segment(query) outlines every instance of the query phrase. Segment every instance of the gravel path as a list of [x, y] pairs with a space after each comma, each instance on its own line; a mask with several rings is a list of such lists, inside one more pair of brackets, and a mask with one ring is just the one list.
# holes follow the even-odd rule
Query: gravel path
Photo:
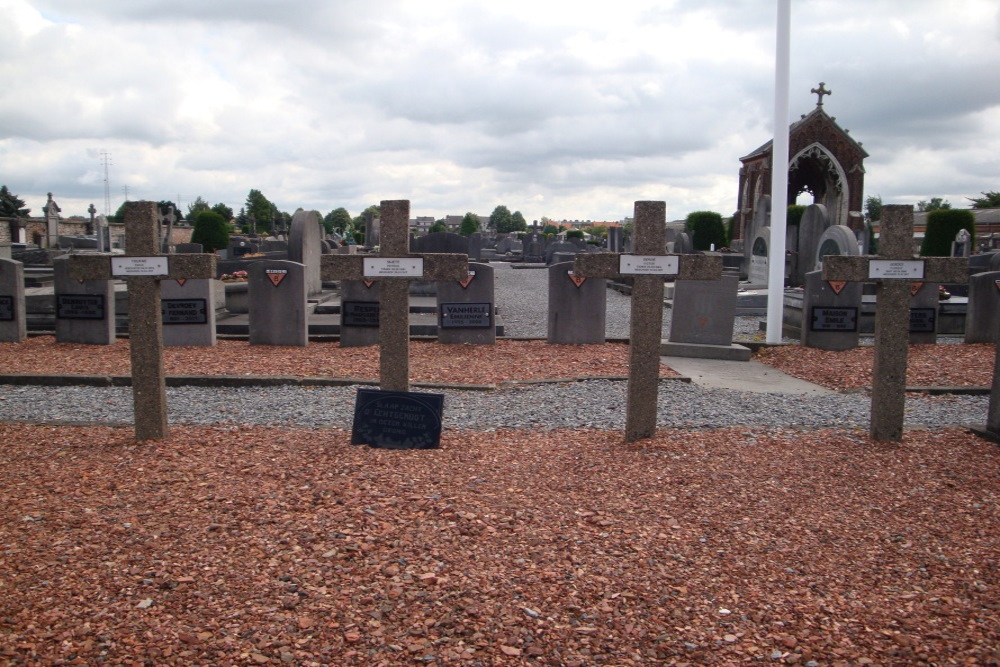
[[[620, 429], [624, 427], [625, 382], [599, 381], [527, 385], [490, 392], [445, 390], [445, 427], [487, 430], [510, 428], [579, 428]], [[659, 425], [690, 428], [750, 425], [805, 427], [867, 427], [871, 401], [862, 393], [847, 393], [829, 397], [808, 397], [706, 389], [674, 380], [662, 380], [659, 401]], [[350, 428], [356, 388], [303, 388], [286, 386], [265, 388], [177, 388], [168, 390], [170, 421], [174, 424], [211, 424], [222, 423]], [[130, 388], [2, 386], [0, 390], [0, 420], [102, 423], [130, 423], [133, 415]], [[544, 337], [547, 317], [546, 271], [538, 269], [514, 269], [502, 264], [497, 266], [497, 302], [510, 337]], [[988, 396], [910, 396], [907, 400], [907, 425], [934, 426], [984, 424], [988, 407]], [[628, 335], [630, 299], [610, 289], [607, 294], [607, 337], [624, 339]], [[746, 339], [758, 330], [759, 317], [738, 318], [734, 337]], [[664, 337], [669, 331], [670, 309], [664, 311]]]

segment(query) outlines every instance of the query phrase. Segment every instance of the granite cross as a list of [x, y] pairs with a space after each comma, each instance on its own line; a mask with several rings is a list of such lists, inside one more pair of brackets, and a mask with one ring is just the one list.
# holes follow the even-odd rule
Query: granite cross
[[876, 306], [870, 435], [876, 441], [899, 441], [902, 437], [905, 407], [906, 372], [909, 338], [911, 282], [946, 283], [967, 283], [967, 260], [963, 258], [930, 257], [915, 259], [913, 253], [913, 207], [905, 205], [885, 205], [882, 210], [878, 256], [826, 256], [823, 260], [823, 279], [829, 281], [876, 282]]
[[463, 280], [468, 278], [468, 256], [463, 254], [433, 253], [409, 253], [409, 214], [410, 202], [406, 200], [381, 201], [380, 253], [376, 256], [344, 255], [321, 255], [321, 280], [371, 280], [380, 282], [379, 334], [380, 356], [380, 388], [391, 391], [409, 391], [409, 283], [415, 280], [438, 281]]
[[168, 434], [163, 350], [162, 314], [159, 281], [166, 279], [202, 279], [215, 277], [216, 259], [215, 254], [159, 254], [160, 239], [158, 233], [159, 222], [158, 205], [153, 202], [138, 201], [124, 203], [124, 213], [127, 251], [125, 255], [73, 255], [70, 259], [70, 277], [81, 280], [126, 280], [129, 297], [129, 331], [135, 430], [137, 440], [161, 439]]
[[576, 254], [573, 274], [579, 277], [610, 278], [632, 277], [629, 371], [626, 411], [626, 441], [630, 442], [654, 436], [656, 428], [660, 349], [662, 334], [664, 279], [671, 276], [679, 280], [706, 280], [722, 278], [722, 260], [720, 256], [666, 254], [665, 201], [640, 201], [635, 203], [634, 222], [634, 254], [612, 253]]
[[818, 88], [813, 88], [810, 92], [818, 95], [817, 107], [823, 107], [823, 95], [832, 95], [832, 91], [825, 89], [825, 83], [821, 82]]

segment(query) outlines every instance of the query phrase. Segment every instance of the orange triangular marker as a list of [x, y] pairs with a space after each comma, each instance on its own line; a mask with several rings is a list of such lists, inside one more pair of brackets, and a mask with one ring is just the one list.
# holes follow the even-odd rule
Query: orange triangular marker
[[363, 280], [362, 282], [365, 286], [365, 287], [370, 289], [373, 285], [375, 281]]
[[179, 278], [181, 279], [176, 279], [176, 283], [177, 282], [179, 286], [184, 286], [184, 285], [187, 281], [187, 279], [185, 278]]
[[923, 282], [912, 282], [910, 288], [910, 292], [911, 296], [914, 296], [920, 291], [924, 284]]
[[581, 287], [583, 285], [587, 278], [582, 276], [577, 276], [570, 271], [568, 275], [571, 280], [577, 288]]
[[267, 273], [266, 275], [276, 288], [284, 279], [288, 274], [286, 273]]
[[829, 286], [833, 290], [836, 295], [839, 295], [843, 290], [846, 287], [847, 281], [827, 281]]
[[994, 283], [996, 288], [1000, 291], [1000, 280], [995, 280]]
[[470, 272], [464, 280], [459, 280], [458, 282], [463, 289], [467, 289], [475, 277], [475, 272]]

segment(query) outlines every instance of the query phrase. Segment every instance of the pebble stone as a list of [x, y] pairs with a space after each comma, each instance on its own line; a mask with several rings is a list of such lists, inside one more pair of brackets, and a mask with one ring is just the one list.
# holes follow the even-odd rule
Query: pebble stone
[[[529, 384], [491, 391], [432, 390], [445, 395], [444, 428], [477, 430], [590, 428], [624, 430], [625, 382], [595, 380], [579, 382]], [[733, 426], [807, 428], [868, 428], [870, 400], [863, 392], [816, 397], [706, 389], [679, 380], [663, 379], [660, 384], [658, 407], [659, 427], [702, 428]], [[278, 387], [228, 388], [179, 387], [167, 389], [170, 424], [268, 426], [351, 429], [356, 387]], [[118, 387], [50, 387], [13, 385], [0, 387], [0, 421], [131, 424], [133, 419], [131, 389]], [[545, 270], [513, 268], [497, 265], [497, 303], [509, 337], [544, 337], [547, 318]], [[989, 396], [907, 396], [906, 425], [931, 427], [980, 425], [986, 422]], [[608, 289], [608, 338], [627, 338], [630, 303], [628, 297]], [[758, 331], [761, 317], [739, 318], [733, 336], [745, 340]], [[664, 310], [664, 338], [669, 329], [669, 309]]]

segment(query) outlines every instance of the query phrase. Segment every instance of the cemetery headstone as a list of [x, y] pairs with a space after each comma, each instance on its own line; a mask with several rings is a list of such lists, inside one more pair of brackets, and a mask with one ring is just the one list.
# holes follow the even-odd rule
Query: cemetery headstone
[[469, 247], [469, 238], [450, 232], [435, 232], [415, 239], [412, 244], [413, 252], [420, 253], [452, 253], [467, 254]]
[[340, 284], [341, 300], [340, 343], [341, 347], [357, 347], [375, 345], [379, 343], [379, 322], [380, 316], [379, 293], [379, 284], [371, 281], [349, 280], [342, 280]]
[[23, 262], [8, 259], [0, 259], [0, 342], [21, 342], [27, 338]]
[[198, 254], [204, 252], [203, 244], [199, 243], [179, 243], [174, 246], [176, 254]]
[[653, 437], [656, 428], [659, 363], [663, 309], [664, 279], [670, 276], [690, 280], [718, 279], [722, 272], [722, 259], [716, 255], [667, 255], [665, 241], [665, 201], [641, 201], [635, 203], [635, 255], [607, 253], [579, 254], [574, 265], [574, 275], [587, 278], [609, 278], [632, 277], [629, 371], [626, 411], [626, 442]]
[[305, 211], [299, 208], [293, 216], [288, 241], [288, 260], [303, 265], [304, 276], [307, 295], [312, 295], [320, 293], [322, 289], [320, 273], [320, 258], [322, 254], [321, 241], [321, 225], [320, 216], [314, 211]]
[[806, 273], [822, 269], [823, 259], [827, 255], [843, 256], [858, 256], [860, 252], [855, 234], [850, 228], [844, 225], [833, 225], [825, 229], [817, 240], [811, 266]]
[[70, 256], [56, 257], [53, 262], [55, 313], [55, 333], [56, 341], [62, 343], [75, 343], [97, 345], [112, 345], [115, 341], [115, 289], [111, 280], [77, 280], [70, 277]]
[[294, 346], [304, 346], [308, 344], [306, 273], [305, 267], [301, 263], [284, 260], [261, 260], [250, 265], [248, 271], [249, 309], [249, 345]]
[[608, 227], [607, 247], [610, 252], [620, 253], [624, 252], [623, 231], [622, 227]]
[[969, 291], [964, 342], [969, 343], [992, 343], [997, 342], [997, 336], [1000, 331], [1000, 270], [975, 274], [969, 278]]
[[436, 253], [409, 253], [409, 200], [386, 200], [380, 204], [381, 220], [380, 253], [376, 256], [327, 255], [322, 257], [322, 280], [367, 280], [380, 282], [379, 340], [380, 352], [380, 385], [383, 390], [406, 392], [409, 386], [409, 282], [416, 280], [451, 281], [464, 280], [468, 274], [467, 255]]
[[971, 249], [972, 243], [971, 236], [968, 230], [962, 228], [957, 233], [955, 239], [952, 243], [951, 252], [951, 257], [969, 257], [971, 253]]
[[486, 242], [481, 232], [475, 232], [468, 237], [468, 244], [467, 251], [470, 261], [479, 261], [482, 259], [481, 254], [485, 246]]
[[548, 313], [547, 342], [551, 344], [600, 344], [606, 341], [606, 278], [588, 278], [574, 275], [574, 262], [552, 264], [548, 269]]
[[494, 269], [490, 265], [478, 263], [469, 263], [468, 278], [462, 281], [442, 281], [438, 283], [437, 299], [438, 311], [438, 341], [443, 344], [495, 344], [496, 338]]
[[[157, 253], [161, 243], [158, 234], [159, 215], [157, 203], [140, 201], [124, 203], [124, 213], [127, 242], [126, 256], [76, 255], [70, 259], [69, 272], [71, 278], [86, 281], [94, 280], [109, 283], [111, 279], [125, 279], [129, 294], [129, 326], [135, 430], [137, 440], [162, 438], [167, 436], [167, 420], [160, 285], [161, 280], [214, 278], [216, 267], [214, 255], [188, 254], [161, 255]], [[109, 299], [113, 317], [113, 300]]]
[[[825, 240], [830, 240], [830, 237], [824, 238], [824, 234], [830, 227], [830, 220], [825, 206], [821, 204], [812, 204], [806, 207], [798, 226], [797, 252], [794, 273], [792, 277], [793, 285], [804, 285], [806, 273], [815, 270], [816, 262], [821, 243]], [[857, 244], [856, 239], [851, 232], [851, 239], [857, 251]], [[830, 254], [859, 254], [855, 251], [854, 253], [845, 252], [827, 253]], [[834, 237], [833, 241], [840, 241], [840, 237]], [[840, 247], [827, 245], [831, 249]]]
[[909, 300], [911, 285], [914, 281], [961, 283], [967, 282], [967, 261], [963, 259], [929, 257], [913, 259], [913, 206], [887, 205], [883, 207], [878, 257], [829, 256], [824, 259], [823, 278], [828, 281], [876, 282], [876, 313], [870, 435], [876, 441], [897, 441], [902, 439], [905, 410], [906, 364], [908, 352], [910, 321]]
[[669, 339], [670, 343], [683, 343], [706, 345], [728, 346], [732, 344], [737, 298], [738, 276], [724, 275], [715, 280], [678, 280], [674, 286], [673, 301]]
[[862, 296], [862, 283], [841, 281], [823, 281], [821, 269], [806, 274], [802, 309], [801, 344], [808, 347], [826, 350], [838, 351], [857, 348], [860, 338], [860, 311]]
[[766, 287], [768, 284], [769, 267], [770, 227], [763, 227], [757, 231], [750, 248], [750, 260], [748, 274], [749, 283], [753, 285]]
[[179, 279], [161, 281], [160, 286], [164, 346], [205, 346], [210, 347], [216, 345], [216, 324], [215, 281], [211, 279]]
[[556, 241], [551, 243], [546, 247], [544, 259], [546, 264], [549, 265], [553, 264], [554, 256], [558, 253], [574, 255], [583, 251], [573, 243]]
[[390, 449], [432, 449], [440, 447], [444, 394], [404, 392], [360, 388], [357, 394], [351, 440], [351, 444], [367, 444], [372, 447]]
[[[938, 284], [918, 281], [910, 284], [910, 319], [908, 340], [910, 344], [935, 344], [937, 340], [937, 324], [939, 305], [939, 299]], [[876, 300], [876, 314], [879, 306]]]

